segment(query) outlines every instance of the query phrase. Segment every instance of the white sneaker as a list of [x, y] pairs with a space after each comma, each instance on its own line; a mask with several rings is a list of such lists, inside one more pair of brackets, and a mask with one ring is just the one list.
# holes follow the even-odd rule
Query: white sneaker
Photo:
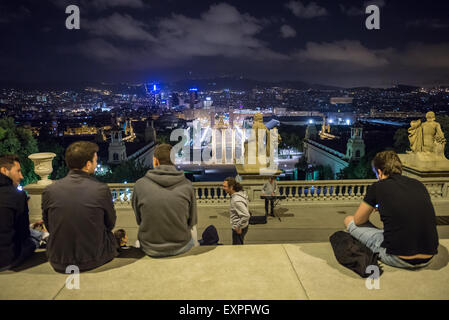
[[140, 244], [139, 240], [136, 240], [135, 244], [135, 248], [140, 248]]

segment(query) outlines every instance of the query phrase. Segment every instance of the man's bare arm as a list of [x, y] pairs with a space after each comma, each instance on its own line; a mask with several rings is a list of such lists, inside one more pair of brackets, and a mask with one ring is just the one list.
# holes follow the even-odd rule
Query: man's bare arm
[[354, 223], [358, 226], [363, 224], [369, 221], [369, 218], [371, 214], [375, 209], [370, 205], [363, 201], [362, 201], [354, 216]]

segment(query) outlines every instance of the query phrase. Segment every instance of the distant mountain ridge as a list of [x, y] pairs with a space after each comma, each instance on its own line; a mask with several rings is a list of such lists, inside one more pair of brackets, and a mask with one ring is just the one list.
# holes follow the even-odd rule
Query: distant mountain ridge
[[288, 89], [307, 90], [309, 89], [314, 90], [341, 90], [342, 88], [331, 86], [316, 84], [311, 84], [300, 81], [285, 81], [273, 82], [261, 81], [240, 77], [221, 77], [223, 78], [200, 79], [190, 79], [182, 80], [170, 83], [169, 86], [172, 90], [179, 91], [185, 91], [191, 88], [198, 88], [198, 90], [204, 90], [206, 91], [228, 89], [233, 90], [242, 90], [263, 89], [275, 87], [279, 87]]

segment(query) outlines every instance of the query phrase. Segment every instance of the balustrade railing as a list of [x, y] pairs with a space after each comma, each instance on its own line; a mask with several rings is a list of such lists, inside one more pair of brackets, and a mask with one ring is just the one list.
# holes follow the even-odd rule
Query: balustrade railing
[[[277, 183], [278, 187], [278, 194], [285, 196], [284, 204], [293, 204], [305, 202], [356, 201], [361, 201], [365, 195], [368, 188], [376, 180], [331, 180], [327, 181], [281, 181]], [[222, 182], [195, 182], [193, 185], [198, 205], [225, 205], [229, 204], [229, 196], [223, 191]], [[432, 200], [449, 200], [449, 178], [426, 178], [421, 180], [426, 187]], [[134, 186], [133, 182], [125, 184], [109, 184], [113, 199], [116, 206], [127, 206], [131, 205], [132, 193]], [[249, 197], [250, 202], [264, 202], [259, 198], [262, 193], [262, 183], [243, 182], [242, 184]]]

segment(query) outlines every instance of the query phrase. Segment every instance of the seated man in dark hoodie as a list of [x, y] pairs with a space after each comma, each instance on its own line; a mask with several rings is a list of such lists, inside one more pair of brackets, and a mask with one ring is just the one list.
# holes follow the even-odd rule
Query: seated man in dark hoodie
[[176, 169], [171, 160], [171, 146], [167, 144], [161, 144], [155, 148], [153, 160], [154, 169], [148, 171], [146, 175], [137, 181], [134, 188], [132, 198], [132, 204], [136, 217], [137, 224], [139, 225], [138, 236], [140, 247], [147, 255], [154, 257], [172, 256], [181, 254], [191, 249], [196, 244], [192, 233], [192, 229], [196, 230], [197, 217], [196, 198], [194, 190], [190, 181], [186, 179], [183, 172]]
[[112, 232], [116, 221], [116, 215], [109, 186], [98, 181], [92, 176], [97, 166], [97, 158], [98, 146], [93, 142], [80, 141], [72, 144], [66, 149], [65, 158], [67, 165], [70, 170], [67, 176], [46, 187], [42, 195], [43, 219], [50, 235], [47, 247], [47, 255], [50, 263], [57, 272], [65, 272], [67, 266], [74, 265], [78, 267], [81, 272], [98, 267], [110, 261], [118, 255], [118, 249], [117, 242]]
[[17, 188], [23, 178], [19, 159], [13, 155], [5, 155], [0, 157], [0, 271], [8, 270], [19, 265], [26, 259], [32, 255], [35, 250], [39, 247], [44, 234], [36, 230], [30, 229], [29, 220], [29, 215], [27, 201], [27, 197], [24, 191], [19, 191]]

